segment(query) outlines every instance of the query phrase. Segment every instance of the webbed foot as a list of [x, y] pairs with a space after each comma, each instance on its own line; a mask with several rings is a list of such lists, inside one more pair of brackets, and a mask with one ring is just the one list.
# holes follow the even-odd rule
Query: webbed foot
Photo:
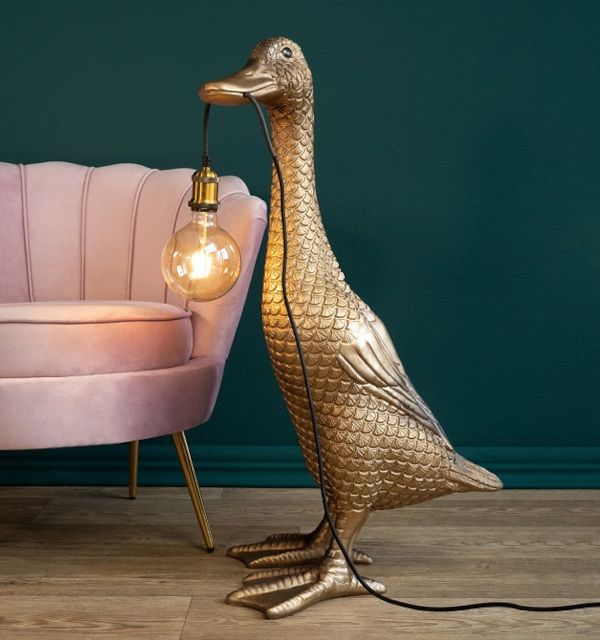
[[[228, 604], [253, 608], [259, 610], [270, 620], [291, 615], [323, 600], [340, 597], [367, 594], [367, 592], [350, 571], [342, 558], [325, 557], [319, 564], [306, 567], [293, 567], [258, 571], [246, 577], [242, 588], [229, 594], [226, 600]], [[382, 583], [364, 578], [370, 587], [380, 593], [385, 592], [386, 588]]]

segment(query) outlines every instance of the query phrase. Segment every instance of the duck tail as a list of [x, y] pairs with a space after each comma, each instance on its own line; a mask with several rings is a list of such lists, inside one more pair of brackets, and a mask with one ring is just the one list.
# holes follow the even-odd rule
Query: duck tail
[[457, 491], [461, 492], [478, 491], [496, 491], [503, 488], [503, 483], [496, 475], [480, 466], [473, 463], [456, 453], [455, 458], [450, 469], [449, 478], [458, 485]]

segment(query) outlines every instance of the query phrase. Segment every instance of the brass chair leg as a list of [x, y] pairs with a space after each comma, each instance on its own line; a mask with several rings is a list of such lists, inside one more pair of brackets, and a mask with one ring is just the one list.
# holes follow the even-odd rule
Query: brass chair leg
[[129, 499], [135, 499], [136, 497], [138, 482], [138, 471], [139, 449], [139, 441], [133, 441], [129, 443]]
[[208, 520], [203, 503], [199, 485], [187, 441], [184, 432], [175, 432], [172, 436], [182, 470], [204, 540], [208, 552], [214, 551], [214, 543], [213, 538]]

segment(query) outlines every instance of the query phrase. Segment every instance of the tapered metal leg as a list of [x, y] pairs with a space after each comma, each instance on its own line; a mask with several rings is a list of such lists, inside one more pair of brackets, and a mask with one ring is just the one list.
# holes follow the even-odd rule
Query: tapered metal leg
[[138, 482], [138, 471], [139, 449], [139, 441], [133, 441], [129, 443], [129, 499], [135, 499], [136, 497]]
[[184, 432], [175, 432], [172, 436], [176, 449], [179, 460], [187, 486], [203, 536], [207, 551], [210, 552], [214, 551], [214, 543], [210, 527], [203, 503], [199, 485], [186, 438]]

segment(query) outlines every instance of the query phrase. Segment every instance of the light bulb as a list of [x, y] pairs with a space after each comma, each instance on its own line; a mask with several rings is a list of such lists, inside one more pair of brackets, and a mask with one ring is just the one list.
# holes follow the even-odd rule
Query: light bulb
[[233, 238], [218, 225], [215, 212], [194, 212], [191, 222], [176, 232], [169, 240], [165, 246], [162, 257], [162, 273], [169, 287], [179, 296], [194, 301], [207, 301], [221, 297], [231, 289], [238, 279], [241, 265], [240, 252]]
[[208, 167], [204, 167], [193, 175], [194, 194], [189, 204], [192, 210], [192, 220], [173, 235], [164, 247], [161, 264], [163, 276], [170, 289], [183, 298], [193, 301], [207, 301], [216, 299], [227, 293], [234, 285], [239, 277], [241, 266], [241, 258], [239, 249], [233, 238], [218, 225], [216, 210], [218, 205], [217, 190], [218, 176]]

